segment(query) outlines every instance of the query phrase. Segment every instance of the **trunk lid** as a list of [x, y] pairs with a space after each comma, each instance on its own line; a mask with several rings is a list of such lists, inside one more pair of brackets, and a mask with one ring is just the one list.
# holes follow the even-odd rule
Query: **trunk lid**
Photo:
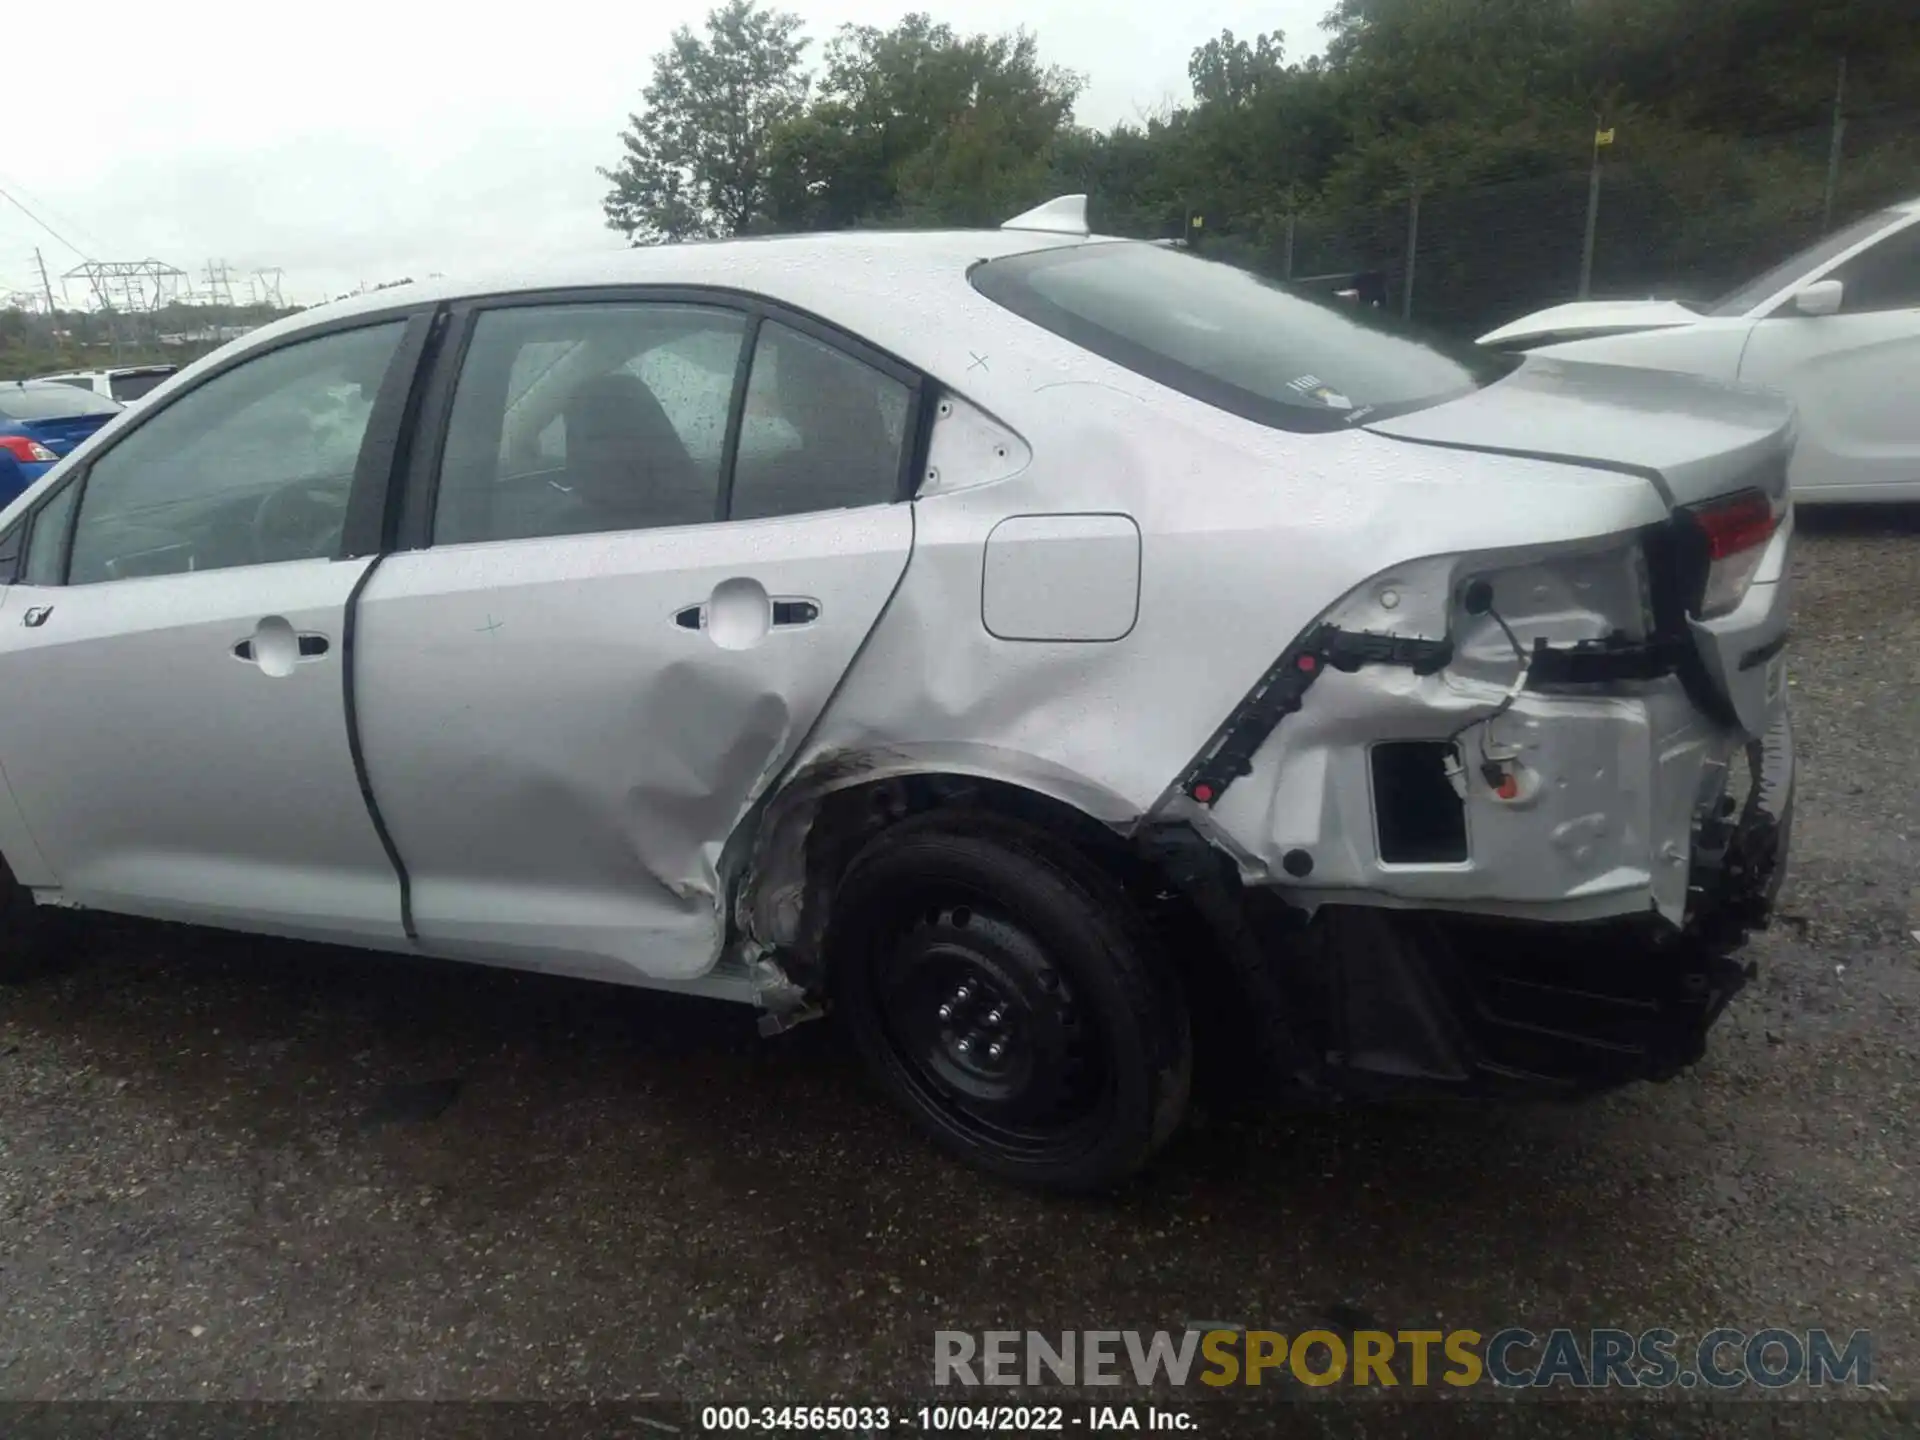
[[1448, 403], [1367, 424], [1366, 429], [1383, 436], [1451, 448], [1537, 457], [1562, 463], [1643, 474], [1659, 488], [1669, 505], [1687, 505], [1756, 485], [1777, 499], [1785, 493], [1785, 460], [1792, 448], [1794, 421], [1790, 404], [1771, 393], [1667, 372], [1529, 357], [1506, 379]]
[[1479, 344], [1497, 348], [1525, 348], [1576, 339], [1654, 329], [1673, 328], [1698, 323], [1700, 314], [1672, 300], [1578, 302], [1554, 307], [1525, 316], [1480, 337]]
[[17, 429], [27, 434], [58, 456], [63, 458], [80, 443], [114, 417], [119, 411], [86, 415], [58, 417], [14, 422]]

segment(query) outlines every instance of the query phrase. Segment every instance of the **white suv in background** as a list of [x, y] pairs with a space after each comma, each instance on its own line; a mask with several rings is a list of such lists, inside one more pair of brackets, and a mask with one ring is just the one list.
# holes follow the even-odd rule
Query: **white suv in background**
[[39, 380], [70, 385], [108, 397], [127, 407], [135, 406], [149, 393], [177, 372], [178, 366], [169, 363], [59, 373], [33, 377]]

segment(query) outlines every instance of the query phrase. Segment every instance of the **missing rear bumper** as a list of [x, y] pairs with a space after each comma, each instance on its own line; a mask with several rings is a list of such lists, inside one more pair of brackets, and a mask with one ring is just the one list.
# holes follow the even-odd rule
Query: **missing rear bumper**
[[1207, 919], [1242, 977], [1247, 1007], [1260, 1013], [1279, 1073], [1321, 1091], [1360, 1093], [1417, 1085], [1483, 1093], [1581, 1094], [1674, 1075], [1701, 1058], [1710, 1029], [1754, 971], [1734, 955], [1752, 930], [1765, 926], [1784, 873], [1794, 790], [1792, 735], [1784, 710], [1765, 739], [1748, 748], [1752, 784], [1736, 814], [1702, 826], [1694, 847], [1684, 922], [1649, 913], [1585, 921], [1520, 920], [1441, 911], [1328, 903], [1309, 918], [1272, 886], [1242, 887], [1232, 869], [1187, 830], [1168, 827], [1149, 849]]
[[1708, 1031], [1749, 976], [1748, 967], [1655, 920], [1566, 926], [1328, 908], [1316, 919], [1311, 936], [1332, 983], [1322, 999], [1327, 1080], [1336, 1089], [1361, 1092], [1418, 1083], [1481, 1093], [1585, 1094], [1636, 1081], [1668, 1079], [1701, 1058]]

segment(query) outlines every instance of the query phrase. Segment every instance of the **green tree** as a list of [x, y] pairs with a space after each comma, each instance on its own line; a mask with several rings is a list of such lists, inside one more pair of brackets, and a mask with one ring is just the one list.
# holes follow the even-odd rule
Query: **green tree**
[[[1619, 293], [1719, 291], [1799, 246], [1824, 224], [1833, 96], [1844, 56], [1849, 123], [1834, 207], [1837, 222], [1912, 191], [1920, 154], [1920, 11], [1914, 0], [1328, 0], [1325, 55], [1291, 62], [1281, 33], [1219, 34], [1190, 53], [1191, 101], [1103, 133], [1072, 124], [1080, 79], [1045, 62], [1032, 35], [968, 35], [919, 12], [889, 27], [844, 26], [829, 43], [809, 103], [795, 22], [738, 1], [712, 18], [704, 42], [682, 34], [660, 60], [607, 211], [612, 224], [649, 240], [768, 227], [804, 229], [911, 223], [990, 225], [1048, 195], [1086, 190], [1099, 229], [1143, 236], [1179, 235], [1204, 214], [1192, 237], [1217, 254], [1309, 275], [1398, 266], [1405, 254], [1413, 193], [1420, 196], [1418, 312], [1464, 328], [1566, 297], [1578, 276], [1596, 126], [1618, 132], [1604, 156], [1595, 284]], [[715, 74], [752, 56], [769, 103], [756, 111]]]
[[1069, 125], [1080, 78], [1040, 61], [1036, 40], [1029, 34], [964, 36], [918, 12], [889, 28], [845, 25], [828, 46], [814, 105], [782, 129], [774, 144], [773, 213], [783, 227], [843, 226], [866, 223], [984, 223], [1004, 216], [1007, 203], [1028, 202], [1046, 182], [1052, 146]]
[[772, 137], [805, 108], [809, 82], [799, 63], [806, 44], [798, 16], [743, 0], [731, 0], [708, 14], [704, 38], [683, 27], [675, 31], [669, 48], [655, 57], [653, 78], [642, 92], [643, 106], [620, 137], [626, 152], [617, 166], [599, 171], [612, 185], [603, 203], [608, 224], [637, 244], [744, 233], [764, 222], [769, 204], [768, 171]]
[[1189, 76], [1195, 97], [1200, 103], [1239, 106], [1285, 77], [1283, 32], [1259, 33], [1252, 43], [1236, 39], [1231, 30], [1223, 30], [1221, 35], [1193, 51], [1189, 65]]

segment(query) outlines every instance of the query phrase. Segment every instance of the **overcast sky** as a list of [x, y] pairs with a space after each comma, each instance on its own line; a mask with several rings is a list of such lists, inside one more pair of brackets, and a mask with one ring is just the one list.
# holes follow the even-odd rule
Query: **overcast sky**
[[[333, 0], [316, 7], [201, 0], [184, 9], [102, 0], [76, 11], [15, 17], [0, 125], [0, 189], [27, 205], [73, 248], [0, 199], [0, 293], [38, 287], [32, 251], [39, 246], [55, 282], [82, 259], [160, 259], [201, 277], [209, 260], [229, 262], [238, 296], [255, 267], [281, 267], [288, 300], [308, 303], [364, 282], [482, 268], [541, 253], [620, 245], [602, 221], [599, 167], [616, 161], [619, 132], [672, 29], [701, 23], [712, 0], [552, 0], [497, 10], [404, 0]], [[1295, 58], [1322, 48], [1318, 22], [1333, 0], [1191, 0], [973, 0], [961, 7], [859, 0], [805, 0], [796, 4], [815, 46], [843, 22], [886, 24], [919, 7], [965, 31], [1030, 28], [1045, 58], [1087, 77], [1077, 119], [1103, 128], [1190, 95], [1185, 70], [1189, 51], [1226, 27], [1243, 36], [1280, 27]], [[85, 282], [68, 286], [77, 304]]]

